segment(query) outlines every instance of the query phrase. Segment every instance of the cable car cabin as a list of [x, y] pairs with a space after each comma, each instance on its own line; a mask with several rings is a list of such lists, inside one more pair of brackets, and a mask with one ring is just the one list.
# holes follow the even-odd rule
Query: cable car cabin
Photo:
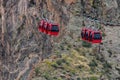
[[95, 43], [101, 43], [102, 39], [102, 35], [100, 31], [93, 31], [90, 33], [89, 40], [90, 42]]
[[49, 23], [47, 22], [46, 21], [43, 28], [43, 32], [46, 34], [48, 34]]
[[87, 35], [86, 39], [88, 42], [92, 42], [92, 34], [93, 30], [92, 29], [88, 29], [86, 32], [86, 37]]
[[59, 33], [59, 28], [58, 24], [54, 24], [46, 21], [46, 19], [45, 21], [44, 19], [40, 21], [39, 28], [38, 27], [39, 31], [52, 36], [53, 34], [53, 36], [57, 36]]
[[86, 28], [82, 28], [81, 35], [82, 36], [82, 40], [87, 40], [88, 34], [86, 34], [86, 33], [88, 29]]
[[102, 36], [100, 31], [96, 31], [88, 28], [82, 28], [81, 34], [82, 38], [82, 40], [92, 43], [101, 43], [102, 40]]
[[54, 24], [50, 23], [49, 25], [48, 34], [49, 35], [57, 36], [59, 33], [59, 28], [58, 24]]
[[41, 19], [39, 26], [39, 30], [40, 32], [44, 32], [44, 26], [46, 22], [44, 19], [42, 21]]

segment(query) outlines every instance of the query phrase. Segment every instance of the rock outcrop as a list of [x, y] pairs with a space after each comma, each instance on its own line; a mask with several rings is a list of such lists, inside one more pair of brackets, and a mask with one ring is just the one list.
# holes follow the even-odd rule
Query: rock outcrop
[[[1, 5], [0, 24], [1, 28], [0, 29], [0, 66], [1, 66], [0, 71], [0, 80], [18, 80], [22, 79], [23, 80], [27, 80], [28, 73], [29, 73], [34, 64], [38, 62], [40, 59], [45, 58], [51, 54], [52, 50], [52, 41], [53, 39], [46, 35], [39, 32], [38, 29], [38, 23], [42, 17], [44, 17], [50, 20], [52, 20], [56, 23], [59, 23], [60, 25], [61, 30], [63, 29], [64, 32], [64, 27], [69, 21], [69, 14], [67, 10], [67, 9], [70, 5], [72, 2], [72, 1], [69, 3], [66, 2], [66, 3], [59, 0], [54, 1], [52, 0], [9, 0], [1, 0], [0, 5]], [[62, 36], [61, 34], [58, 38]], [[29, 56], [32, 55], [34, 56]]]

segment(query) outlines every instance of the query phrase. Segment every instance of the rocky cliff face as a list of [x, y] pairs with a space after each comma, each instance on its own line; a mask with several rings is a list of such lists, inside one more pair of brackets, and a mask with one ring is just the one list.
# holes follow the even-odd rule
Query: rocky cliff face
[[[53, 52], [54, 48], [58, 47], [59, 46], [54, 44], [58, 44], [62, 41], [64, 41], [64, 36], [69, 36], [69, 29], [71, 33], [72, 32], [82, 27], [83, 15], [84, 12], [84, 16], [90, 16], [91, 18], [95, 18], [101, 21], [110, 22], [116, 23], [114, 24], [119, 26], [120, 22], [120, 1], [118, 0], [67, 0], [1, 0], [0, 3], [0, 31], [0, 80], [28, 80], [29, 77], [28, 77], [31, 70], [38, 61], [42, 59], [47, 57]], [[42, 17], [44, 17], [55, 22], [60, 24], [60, 35], [57, 37], [51, 37], [39, 32], [38, 31], [38, 23]], [[77, 33], [76, 31], [75, 34], [80, 35]], [[69, 26], [74, 25], [71, 27]], [[75, 28], [73, 27], [78, 26]], [[107, 24], [110, 25], [110, 23]]]
[[[71, 0], [70, 2], [66, 1], [58, 0], [55, 1], [51, 0], [1, 0], [1, 4], [0, 25], [1, 26], [0, 31], [0, 41], [1, 39], [0, 46], [0, 67], [1, 65], [0, 72], [0, 80], [17, 80], [22, 79], [27, 80], [28, 73], [29, 73], [34, 64], [40, 60], [42, 58], [44, 58], [50, 55], [52, 51], [53, 40], [54, 39], [49, 37], [51, 36], [46, 36], [46, 35], [39, 32], [38, 31], [38, 23], [42, 17], [44, 17], [55, 22], [60, 24], [60, 27], [61, 31], [64, 31], [64, 26], [68, 24], [67, 23], [69, 20], [69, 13], [67, 9], [68, 9], [71, 3], [73, 3], [75, 2]], [[58, 38], [62, 36], [63, 33], [61, 33], [61, 34]]]
[[120, 11], [119, 4], [119, 0], [86, 0], [88, 1], [84, 0], [81, 0], [83, 5], [83, 10], [84, 14], [91, 17], [92, 18], [94, 18], [101, 21], [101, 22], [105, 24], [109, 24], [112, 25], [112, 24], [116, 25], [120, 24], [120, 19], [119, 21], [120, 15], [119, 17]]

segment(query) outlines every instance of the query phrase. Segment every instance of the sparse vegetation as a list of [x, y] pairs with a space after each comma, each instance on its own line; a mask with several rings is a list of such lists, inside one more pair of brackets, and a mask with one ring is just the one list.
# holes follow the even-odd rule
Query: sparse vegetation
[[102, 35], [104, 38], [106, 36], [105, 32], [103, 32]]
[[112, 54], [112, 49], [111, 51], [109, 48], [108, 53]]
[[[43, 78], [44, 76], [46, 79], [49, 78], [54, 75], [54, 78], [56, 75], [56, 80], [58, 80], [58, 79], [57, 75], [58, 76], [62, 79], [64, 80], [66, 78], [65, 75], [69, 74], [70, 78], [72, 76], [77, 76], [75, 75], [81, 76], [81, 74], [85, 74], [86, 75], [87, 73], [87, 76], [84, 76], [84, 78], [89, 78], [91, 80], [93, 79], [96, 80], [97, 76], [95, 79], [95, 77], [91, 77], [92, 75], [96, 75], [98, 74], [94, 71], [95, 72], [91, 74], [91, 73], [88, 72], [92, 72], [92, 68], [91, 70], [90, 67], [93, 67], [95, 69], [94, 67], [97, 67], [98, 66], [97, 62], [93, 60], [90, 62], [89, 63], [88, 59], [83, 56], [76, 50], [72, 49], [70, 54], [64, 54], [60, 55], [63, 57], [59, 58], [56, 58], [56, 59], [52, 61], [48, 59], [49, 60], [46, 60], [39, 66], [41, 71], [43, 72], [42, 74], [44, 74]], [[79, 77], [75, 79], [79, 80], [84, 79]], [[52, 73], [48, 75], [48, 73], [44, 73], [45, 72], [48, 71]], [[60, 74], [63, 74], [64, 77], [61, 77]], [[46, 68], [48, 65], [49, 67], [50, 68]], [[46, 66], [45, 69], [44, 70], [44, 66]], [[43, 66], [41, 65], [44, 64]], [[40, 74], [42, 73], [38, 73]]]
[[112, 67], [110, 63], [106, 62], [103, 64], [103, 66], [104, 68], [111, 69]]
[[98, 78], [94, 76], [92, 78], [91, 76], [89, 80], [98, 80]]
[[77, 80], [81, 80], [82, 79], [78, 77]]
[[97, 67], [98, 65], [96, 61], [94, 60], [92, 60], [89, 64], [90, 67]]
[[40, 72], [39, 70], [40, 70], [38, 66], [36, 69], [35, 67], [35, 74], [37, 77]]
[[120, 67], [115, 67], [115, 68], [119, 73], [120, 75]]

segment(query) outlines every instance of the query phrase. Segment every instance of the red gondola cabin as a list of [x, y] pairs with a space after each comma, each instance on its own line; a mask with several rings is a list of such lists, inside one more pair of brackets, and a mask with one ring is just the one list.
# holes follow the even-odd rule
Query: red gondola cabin
[[88, 29], [86, 33], [88, 34], [88, 38], [86, 39], [88, 42], [92, 42], [92, 38], [91, 37], [92, 35], [91, 34], [93, 30], [92, 29]]
[[86, 35], [87, 37], [86, 33], [88, 29], [86, 28], [82, 28], [81, 34], [82, 38], [82, 40], [86, 40]]
[[100, 31], [92, 31], [92, 34], [91, 32], [89, 39], [90, 37], [89, 41], [90, 39], [90, 42], [95, 43], [101, 43], [102, 39], [102, 35]]
[[55, 24], [47, 21], [43, 19], [43, 20], [40, 21], [39, 27], [39, 31], [52, 36], [53, 34], [53, 36], [57, 36], [59, 33], [59, 28], [58, 24]]
[[102, 35], [100, 31], [96, 31], [89, 28], [82, 28], [81, 34], [82, 38], [82, 40], [92, 43], [101, 43], [102, 39]]
[[50, 35], [57, 36], [59, 33], [59, 28], [58, 24], [54, 24], [50, 23], [49, 25], [48, 34]]
[[46, 21], [43, 28], [43, 32], [46, 34], [48, 34], [49, 23], [47, 22]]
[[39, 30], [40, 32], [44, 32], [44, 26], [46, 21], [43, 19], [42, 21], [41, 19], [39, 26]]

